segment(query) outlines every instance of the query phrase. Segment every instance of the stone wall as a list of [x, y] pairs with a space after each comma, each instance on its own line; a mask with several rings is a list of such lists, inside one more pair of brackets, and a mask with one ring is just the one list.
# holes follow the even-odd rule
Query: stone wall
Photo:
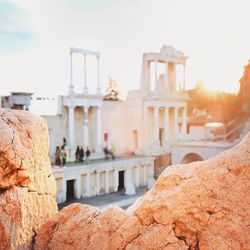
[[168, 154], [165, 154], [155, 157], [154, 166], [155, 178], [158, 178], [162, 172], [163, 172], [165, 168], [171, 165], [171, 153], [166, 153]]
[[132, 157], [134, 158], [121, 159], [114, 161], [99, 162], [94, 162], [87, 165], [80, 165], [69, 167], [53, 167], [53, 174], [55, 178], [57, 186], [57, 191], [56, 198], [58, 203], [62, 203], [66, 201], [67, 187], [67, 181], [73, 181], [74, 185], [74, 198], [83, 198], [96, 196], [101, 194], [114, 192], [118, 191], [119, 181], [119, 173], [124, 172], [122, 177], [124, 184], [125, 194], [131, 195], [135, 194], [135, 187], [144, 186], [150, 189], [153, 185], [155, 181], [154, 178], [154, 157]]
[[46, 220], [54, 216], [57, 211], [57, 206], [55, 200], [55, 194], [56, 190], [54, 178], [51, 173], [51, 168], [48, 153], [48, 149], [49, 141], [46, 121], [39, 117], [23, 111], [17, 111], [4, 109], [0, 109], [0, 249], [30, 249], [32, 244], [32, 240], [39, 226]]

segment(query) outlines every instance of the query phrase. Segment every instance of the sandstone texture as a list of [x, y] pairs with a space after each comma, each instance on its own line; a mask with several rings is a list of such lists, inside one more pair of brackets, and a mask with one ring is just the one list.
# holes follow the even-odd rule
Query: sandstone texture
[[55, 201], [56, 185], [52, 173], [48, 153], [49, 140], [46, 121], [43, 119], [30, 113], [23, 111], [0, 109], [0, 249], [31, 249], [33, 238], [39, 226], [57, 213], [57, 205]]
[[34, 241], [34, 249], [38, 250], [45, 249], [75, 249], [128, 249], [132, 250], [141, 249], [217, 249], [235, 249], [250, 249], [250, 132], [240, 145], [206, 161], [168, 167], [161, 175], [152, 189], [143, 197], [125, 211], [117, 207], [112, 206], [103, 210], [87, 205], [73, 204], [63, 209], [40, 227]]

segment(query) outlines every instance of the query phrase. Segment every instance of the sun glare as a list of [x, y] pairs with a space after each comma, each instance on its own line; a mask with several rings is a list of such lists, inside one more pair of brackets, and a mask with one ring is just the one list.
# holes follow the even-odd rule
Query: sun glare
[[217, 84], [211, 84], [210, 82], [201, 80], [198, 80], [196, 86], [199, 86], [204, 89], [207, 93], [207, 94], [212, 95], [218, 92], [222, 92], [234, 94], [237, 94], [239, 90], [240, 84], [238, 83], [233, 84], [229, 84], [221, 82], [220, 83], [216, 85]]

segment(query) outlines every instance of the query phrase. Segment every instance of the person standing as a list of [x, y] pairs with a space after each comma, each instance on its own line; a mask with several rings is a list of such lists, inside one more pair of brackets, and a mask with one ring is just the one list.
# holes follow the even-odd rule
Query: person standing
[[57, 166], [61, 166], [60, 151], [60, 147], [58, 146], [56, 147], [55, 156], [55, 165]]
[[105, 156], [105, 160], [108, 160], [109, 159], [108, 154], [109, 153], [108, 150], [108, 145], [106, 141], [105, 141], [103, 149]]
[[67, 145], [67, 141], [65, 137], [63, 137], [63, 146], [65, 147]]
[[115, 148], [114, 144], [111, 144], [110, 154], [111, 154], [113, 161], [115, 158], [114, 154], [115, 152]]
[[81, 145], [79, 152], [79, 161], [81, 162], [85, 161], [83, 160], [84, 158], [84, 151], [82, 146]]
[[61, 154], [62, 162], [62, 166], [65, 166], [66, 162], [67, 156], [66, 150], [64, 145], [62, 145], [61, 148]]
[[77, 146], [75, 154], [75, 162], [77, 162], [75, 163], [80, 162], [80, 150], [79, 146]]
[[88, 165], [89, 161], [89, 157], [91, 153], [89, 149], [88, 148], [87, 146], [86, 155], [86, 160]]

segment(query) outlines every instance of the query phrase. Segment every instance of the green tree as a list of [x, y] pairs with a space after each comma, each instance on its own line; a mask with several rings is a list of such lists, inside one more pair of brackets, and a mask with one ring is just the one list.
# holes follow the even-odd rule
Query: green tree
[[119, 101], [121, 100], [121, 96], [120, 92], [118, 88], [118, 86], [115, 80], [110, 77], [109, 76], [109, 80], [105, 95], [103, 99], [107, 101]]

